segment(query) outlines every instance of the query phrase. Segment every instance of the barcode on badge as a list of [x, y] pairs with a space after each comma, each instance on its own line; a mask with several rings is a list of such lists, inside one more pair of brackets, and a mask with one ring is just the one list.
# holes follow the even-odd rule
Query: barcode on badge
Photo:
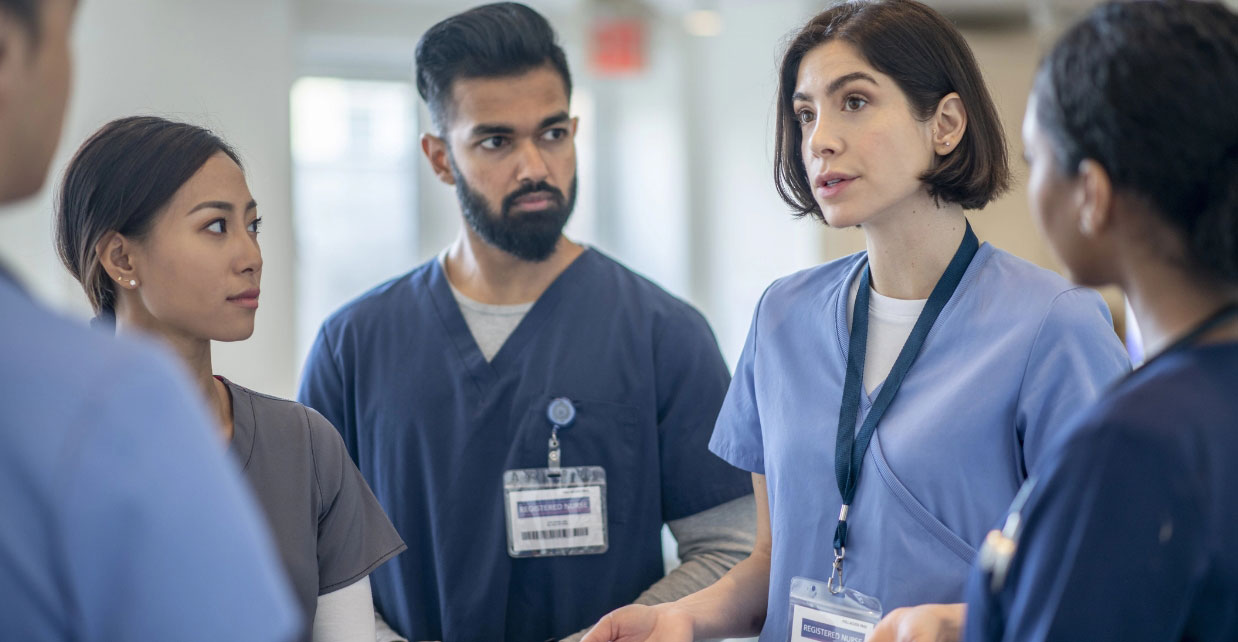
[[588, 536], [590, 528], [584, 527], [570, 529], [559, 529], [521, 532], [520, 535], [522, 541], [533, 541], [582, 537]]

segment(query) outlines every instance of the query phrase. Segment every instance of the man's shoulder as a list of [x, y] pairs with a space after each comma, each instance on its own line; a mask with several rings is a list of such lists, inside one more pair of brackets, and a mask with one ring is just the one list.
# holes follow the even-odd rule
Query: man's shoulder
[[613, 302], [616, 296], [629, 311], [644, 314], [650, 314], [675, 320], [687, 320], [696, 321], [699, 317], [703, 322], [703, 317], [693, 305], [673, 294], [651, 279], [595, 248], [591, 248], [580, 258], [589, 262], [588, 283], [590, 291]]

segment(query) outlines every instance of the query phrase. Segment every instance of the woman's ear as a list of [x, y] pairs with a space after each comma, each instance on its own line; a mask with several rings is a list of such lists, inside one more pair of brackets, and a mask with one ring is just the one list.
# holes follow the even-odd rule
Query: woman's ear
[[932, 119], [932, 145], [936, 154], [944, 156], [956, 149], [966, 130], [967, 122], [967, 114], [960, 96], [955, 92], [951, 92], [942, 98]]
[[119, 232], [109, 232], [97, 244], [95, 249], [101, 265], [112, 281], [116, 281], [119, 286], [124, 289], [135, 289], [139, 284], [137, 270], [133, 260], [132, 252], [134, 248], [132, 242]]
[[1106, 231], [1112, 222], [1113, 187], [1112, 182], [1105, 169], [1094, 160], [1086, 159], [1080, 163], [1077, 173], [1078, 183], [1076, 198], [1079, 215], [1080, 232], [1087, 238], [1094, 239]]

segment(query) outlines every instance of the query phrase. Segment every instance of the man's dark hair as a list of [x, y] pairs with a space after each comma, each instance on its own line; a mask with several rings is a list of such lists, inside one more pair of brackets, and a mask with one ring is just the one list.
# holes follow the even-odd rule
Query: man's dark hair
[[933, 116], [942, 98], [957, 91], [967, 116], [966, 132], [953, 152], [941, 158], [920, 177], [932, 197], [970, 209], [980, 209], [1009, 187], [1008, 155], [1001, 122], [970, 48], [955, 26], [934, 10], [914, 0], [854, 0], [833, 6], [811, 19], [792, 39], [781, 61], [775, 123], [775, 181], [779, 194], [798, 216], [810, 215], [824, 221], [803, 164], [801, 130], [794, 113], [793, 98], [801, 62], [809, 51], [836, 39], [848, 43], [877, 71], [891, 77], [907, 98], [914, 117], [924, 123]]
[[1034, 116], [1049, 140], [1060, 172], [1075, 176], [1082, 160], [1091, 159], [1105, 168], [1115, 188], [1139, 196], [1184, 236], [1192, 263], [1218, 278], [1238, 283], [1238, 110], [1238, 14], [1217, 3], [1180, 0], [1106, 3], [1066, 32], [1040, 64], [1033, 89]]
[[555, 32], [543, 16], [525, 5], [509, 2], [503, 2], [479, 6], [441, 21], [430, 28], [417, 43], [415, 57], [415, 76], [418, 92], [427, 104], [435, 126], [442, 133], [451, 117], [453, 83], [460, 78], [485, 78], [517, 75], [543, 65], [549, 65], [562, 76], [566, 93], [570, 98], [572, 83], [564, 52], [557, 42]]
[[180, 188], [216, 153], [224, 153], [240, 166], [236, 152], [212, 132], [197, 126], [150, 116], [120, 118], [108, 123], [85, 142], [69, 163], [56, 203], [56, 245], [62, 263], [82, 285], [96, 313], [106, 315], [113, 313], [116, 297], [115, 286], [101, 265], [95, 246], [109, 233], [115, 231], [135, 240], [148, 233], [159, 214]]
[[0, 0], [0, 13], [5, 13], [17, 20], [35, 40], [40, 33], [42, 0]]

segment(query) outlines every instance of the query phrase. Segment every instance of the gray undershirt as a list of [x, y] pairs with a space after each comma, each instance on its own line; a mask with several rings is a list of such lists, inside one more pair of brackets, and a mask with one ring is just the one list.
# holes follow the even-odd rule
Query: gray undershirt
[[[448, 279], [448, 284], [471, 334], [487, 362], [491, 361], [534, 304], [534, 302], [504, 305], [488, 304], [471, 299], [458, 290]], [[440, 265], [446, 273], [446, 252], [439, 254]]]
[[534, 304], [530, 303], [503, 305], [481, 303], [466, 296], [452, 285], [451, 290], [469, 330], [487, 362], [491, 361]]

